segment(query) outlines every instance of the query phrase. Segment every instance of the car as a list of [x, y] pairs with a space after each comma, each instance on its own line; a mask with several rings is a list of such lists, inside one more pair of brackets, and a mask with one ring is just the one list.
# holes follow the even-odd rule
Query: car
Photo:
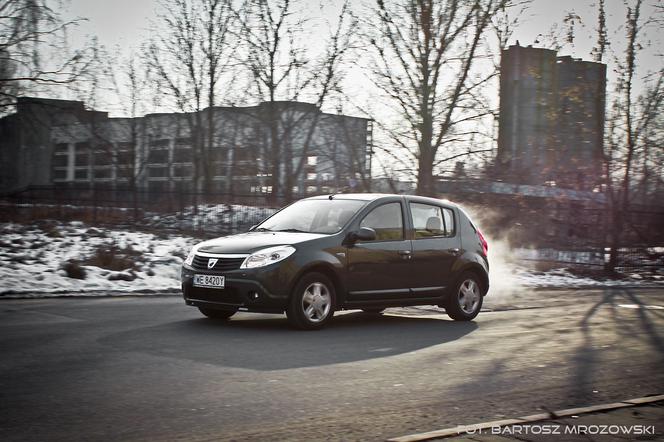
[[335, 310], [359, 309], [371, 314], [380, 314], [385, 308], [424, 305], [440, 306], [453, 320], [468, 321], [477, 317], [489, 288], [488, 246], [483, 234], [461, 207], [448, 201], [420, 196], [358, 193], [317, 196], [303, 199], [285, 207], [246, 232], [205, 241], [194, 246], [183, 263], [181, 275], [183, 296], [187, 305], [197, 307], [203, 315], [213, 319], [228, 319], [238, 311], [286, 314], [289, 321], [297, 328], [310, 330], [323, 328], [332, 320]]

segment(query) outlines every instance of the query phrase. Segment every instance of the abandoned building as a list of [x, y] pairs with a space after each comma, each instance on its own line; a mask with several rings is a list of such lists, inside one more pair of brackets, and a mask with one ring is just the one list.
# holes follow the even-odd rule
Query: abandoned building
[[[83, 102], [24, 97], [18, 99], [15, 113], [0, 119], [0, 192], [9, 192], [37, 185], [94, 186], [119, 189], [133, 187], [153, 191], [201, 191], [243, 194], [270, 193], [273, 173], [278, 176], [280, 187], [296, 195], [350, 189], [360, 190], [370, 181], [372, 124], [368, 119], [325, 113], [312, 104], [293, 102], [264, 103], [251, 107], [217, 107], [194, 113], [157, 113], [135, 118], [112, 118], [105, 112], [86, 109]], [[278, 138], [278, 156], [272, 152], [271, 135]]]
[[500, 94], [500, 113], [497, 157], [492, 175], [501, 181], [518, 184], [554, 186], [584, 191], [598, 191], [602, 182], [602, 161], [605, 108], [606, 65], [577, 59], [567, 56], [559, 57], [554, 50], [514, 45], [503, 51], [501, 61]]

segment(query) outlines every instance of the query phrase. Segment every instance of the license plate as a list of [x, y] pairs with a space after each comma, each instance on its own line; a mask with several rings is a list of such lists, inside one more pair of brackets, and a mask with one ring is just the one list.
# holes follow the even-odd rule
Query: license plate
[[193, 285], [197, 287], [222, 288], [224, 288], [225, 284], [225, 276], [208, 275], [196, 274], [194, 276]]

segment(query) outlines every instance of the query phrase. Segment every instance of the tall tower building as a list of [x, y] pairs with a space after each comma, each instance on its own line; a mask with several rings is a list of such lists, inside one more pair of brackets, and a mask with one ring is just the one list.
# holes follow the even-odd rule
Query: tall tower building
[[560, 57], [552, 50], [514, 45], [503, 51], [501, 61], [499, 137], [495, 175], [508, 182], [539, 185], [554, 182], [556, 186], [581, 190], [591, 190], [601, 183], [605, 100], [606, 68], [605, 64], [583, 61], [569, 57]]

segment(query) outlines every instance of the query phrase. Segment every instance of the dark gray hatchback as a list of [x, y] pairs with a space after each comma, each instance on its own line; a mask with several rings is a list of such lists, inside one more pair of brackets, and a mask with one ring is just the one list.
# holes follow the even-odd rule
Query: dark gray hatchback
[[338, 194], [304, 199], [287, 206], [247, 232], [202, 242], [192, 249], [182, 266], [182, 290], [187, 305], [196, 306], [206, 316], [216, 319], [227, 319], [239, 310], [252, 312], [285, 313], [292, 324], [301, 329], [319, 329], [332, 319], [335, 309], [361, 309], [369, 313], [379, 313], [388, 307], [423, 305], [439, 305], [455, 320], [472, 320], [479, 312], [489, 287], [487, 244], [480, 231], [461, 208], [447, 201], [415, 196], [375, 194]]

